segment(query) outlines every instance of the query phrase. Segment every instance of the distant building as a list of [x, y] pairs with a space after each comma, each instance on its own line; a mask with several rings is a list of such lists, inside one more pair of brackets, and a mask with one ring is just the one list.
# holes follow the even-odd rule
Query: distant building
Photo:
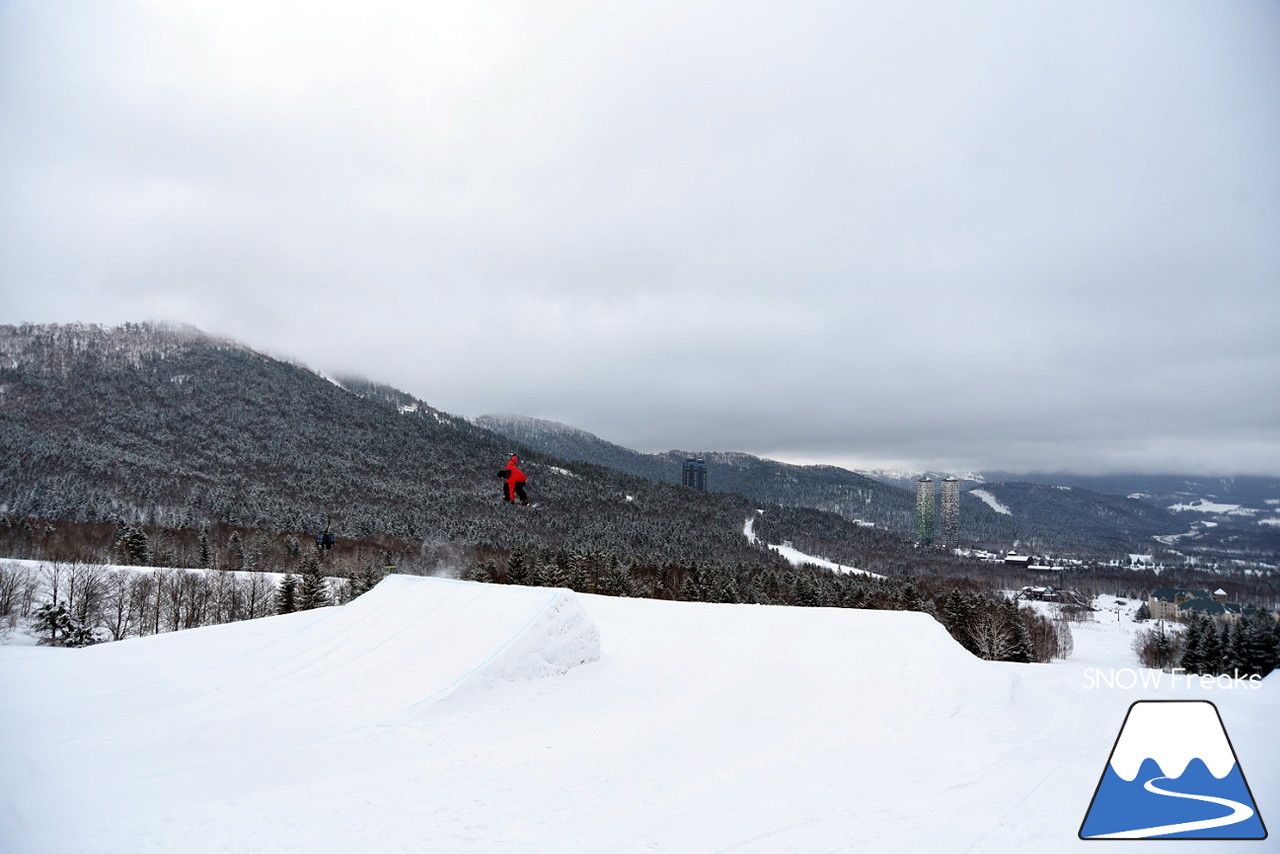
[[943, 544], [949, 548], [956, 548], [959, 542], [960, 502], [960, 481], [953, 476], [948, 476], [941, 484], [941, 528]]
[[917, 483], [916, 494], [917, 522], [917, 541], [922, 544], [928, 545], [933, 543], [935, 534], [936, 499], [934, 481], [926, 475], [921, 477]]
[[1211, 594], [1203, 590], [1184, 588], [1161, 588], [1152, 592], [1148, 600], [1148, 606], [1152, 619], [1174, 619], [1198, 614], [1210, 617], [1231, 620], [1254, 613], [1254, 609], [1244, 607], [1238, 603], [1227, 602], [1228, 594], [1221, 587]]
[[686, 487], [705, 492], [706, 488], [706, 463], [704, 458], [686, 458], [683, 464], [682, 475], [682, 484]]

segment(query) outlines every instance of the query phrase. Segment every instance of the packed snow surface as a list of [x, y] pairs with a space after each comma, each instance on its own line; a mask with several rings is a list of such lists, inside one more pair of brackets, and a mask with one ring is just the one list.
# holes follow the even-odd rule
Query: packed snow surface
[[1011, 509], [999, 501], [993, 494], [986, 490], [982, 489], [975, 489], [970, 491], [970, 494], [986, 503], [991, 509], [997, 513], [1005, 515], [1012, 515]]
[[[0, 851], [9, 854], [57, 851], [118, 854], [233, 852], [665, 852], [1065, 851], [1082, 845], [1076, 835], [1130, 704], [1137, 699], [1211, 699], [1218, 706], [1264, 819], [1280, 815], [1280, 770], [1274, 760], [1280, 685], [1273, 677], [1255, 688], [1211, 687], [1191, 682], [1099, 687], [1096, 670], [1135, 667], [1127, 648], [1136, 629], [1119, 602], [1078, 633], [1073, 659], [1045, 666], [980, 662], [962, 650], [930, 616], [918, 613], [701, 604], [577, 595], [564, 591], [393, 576], [350, 605], [73, 650], [0, 647]], [[1188, 842], [1178, 850], [1199, 851], [1230, 843]]]
[[[797, 567], [806, 566], [814, 566], [845, 574], [863, 575], [879, 579], [884, 579], [882, 575], [840, 564], [827, 559], [806, 554], [788, 544], [767, 544], [768, 548], [778, 554], [790, 564]], [[753, 545], [760, 540], [754, 529], [755, 517], [748, 517], [744, 524], [743, 533]]]
[[1195, 502], [1170, 505], [1167, 509], [1174, 512], [1200, 512], [1233, 515], [1254, 515], [1259, 511], [1249, 508], [1245, 508], [1238, 504], [1230, 504], [1215, 502], [1205, 498], [1199, 498]]

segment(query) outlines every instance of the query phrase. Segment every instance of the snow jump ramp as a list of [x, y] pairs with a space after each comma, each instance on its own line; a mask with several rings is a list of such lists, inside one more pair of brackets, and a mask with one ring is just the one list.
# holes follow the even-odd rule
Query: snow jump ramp
[[487, 585], [442, 579], [391, 576], [350, 604], [325, 611], [325, 618], [253, 653], [268, 655], [274, 662], [264, 675], [270, 684], [297, 682], [286, 691], [294, 704], [312, 699], [332, 717], [335, 704], [350, 704], [358, 721], [421, 709], [449, 697], [504, 682], [515, 682], [557, 675], [600, 657], [600, 635], [573, 593], [568, 590]]
[[240, 720], [251, 728], [227, 740], [227, 750], [247, 756], [317, 742], [360, 727], [396, 724], [447, 698], [498, 684], [557, 675], [600, 657], [600, 635], [572, 591], [500, 586], [422, 577], [391, 576], [348, 605], [160, 635], [72, 651], [30, 650], [41, 657], [40, 667], [5, 669], [7, 702], [0, 699], [0, 727], [12, 725], [55, 753], [66, 745], [66, 734], [82, 726], [74, 709], [88, 704], [95, 709], [95, 729], [112, 732], [105, 750], [123, 755], [142, 743], [157, 755], [181, 756], [194, 731], [215, 731], [220, 721]]

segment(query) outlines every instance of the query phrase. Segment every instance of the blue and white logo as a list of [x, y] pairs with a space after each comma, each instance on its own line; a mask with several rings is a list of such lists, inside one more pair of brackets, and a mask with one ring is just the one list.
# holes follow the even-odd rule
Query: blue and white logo
[[1131, 705], [1078, 835], [1083, 839], [1264, 839], [1268, 835], [1215, 705], [1207, 701], [1138, 701]]

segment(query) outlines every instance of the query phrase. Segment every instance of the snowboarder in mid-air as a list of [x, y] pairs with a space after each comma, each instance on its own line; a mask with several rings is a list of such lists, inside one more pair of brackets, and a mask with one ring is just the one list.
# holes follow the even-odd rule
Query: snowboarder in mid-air
[[505, 479], [503, 502], [513, 502], [525, 506], [531, 506], [525, 491], [526, 476], [519, 467], [519, 457], [513, 453], [505, 468], [497, 475]]

